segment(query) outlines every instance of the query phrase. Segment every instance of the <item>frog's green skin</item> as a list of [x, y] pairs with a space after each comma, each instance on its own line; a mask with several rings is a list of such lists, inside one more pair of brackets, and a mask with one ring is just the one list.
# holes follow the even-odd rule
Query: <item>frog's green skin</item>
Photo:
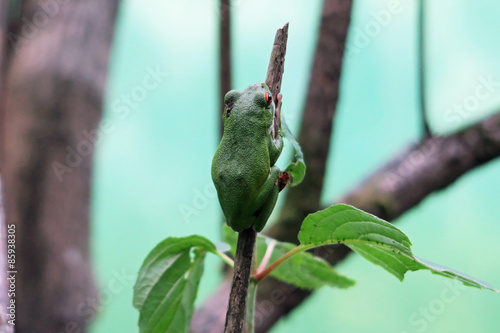
[[256, 83], [241, 91], [231, 91], [227, 93], [224, 100], [226, 107], [223, 114], [224, 130], [223, 136], [212, 163], [212, 178], [218, 193], [218, 197], [228, 225], [236, 231], [241, 231], [251, 227], [256, 231], [262, 231], [276, 203], [279, 191], [278, 182], [281, 172], [275, 164], [283, 148], [283, 137], [279, 118], [274, 126], [275, 110], [274, 102], [267, 103], [265, 95], [266, 91], [270, 95], [269, 87], [263, 83]]

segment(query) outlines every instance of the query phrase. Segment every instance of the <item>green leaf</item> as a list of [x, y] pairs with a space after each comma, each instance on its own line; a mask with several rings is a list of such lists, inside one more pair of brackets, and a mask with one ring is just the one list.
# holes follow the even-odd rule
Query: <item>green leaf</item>
[[206, 252], [216, 252], [216, 246], [206, 238], [199, 236], [191, 236], [182, 238], [168, 238], [157, 245], [146, 258], [140, 270], [134, 289], [133, 305], [140, 311], [139, 323], [140, 333], [188, 332], [190, 320], [194, 310], [194, 303], [199, 283], [203, 270], [203, 262]]
[[[347, 288], [354, 285], [354, 281], [340, 274], [327, 262], [321, 258], [306, 252], [299, 252], [281, 265], [270, 274], [272, 276], [282, 281], [304, 289], [317, 289], [325, 286], [329, 286], [341, 288]], [[259, 234], [257, 237], [257, 242], [256, 247], [258, 262], [261, 262], [269, 246], [273, 246], [273, 251], [269, 263], [272, 263], [290, 251], [298, 247], [294, 244], [277, 241]], [[229, 227], [225, 226], [223, 230], [224, 239], [231, 247], [231, 251], [234, 256], [237, 239], [237, 234]]]
[[380, 266], [402, 281], [406, 272], [426, 269], [435, 274], [460, 280], [466, 285], [484, 289], [488, 289], [499, 292], [487, 284], [464, 274], [431, 263], [415, 257], [410, 249], [411, 243], [407, 236], [399, 229], [388, 222], [348, 205], [339, 204], [307, 216], [302, 225], [298, 237], [301, 244], [309, 248], [326, 245], [343, 243], [372, 263]]
[[289, 173], [291, 177], [289, 184], [291, 187], [296, 186], [301, 183], [305, 176], [306, 171], [306, 167], [301, 147], [291, 132], [287, 124], [283, 115], [281, 120], [282, 124], [282, 128], [284, 132], [285, 136], [292, 145], [294, 150], [294, 161], [289, 164], [285, 170], [285, 171]]
[[[341, 288], [347, 288], [353, 286], [355, 282], [347, 277], [338, 273], [327, 261], [308, 252], [300, 252], [289, 259], [282, 264], [271, 273], [272, 276], [282, 281], [304, 289], [317, 289], [326, 286]], [[273, 240], [276, 243], [272, 254], [270, 262], [274, 262], [288, 252], [297, 247], [295, 244], [280, 242]], [[259, 257], [263, 257], [267, 246], [265, 238], [261, 236]]]

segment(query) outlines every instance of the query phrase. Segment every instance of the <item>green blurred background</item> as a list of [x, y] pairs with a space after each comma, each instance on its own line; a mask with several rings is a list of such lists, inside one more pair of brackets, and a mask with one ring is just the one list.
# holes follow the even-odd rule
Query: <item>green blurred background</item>
[[[92, 251], [102, 297], [92, 304], [100, 313], [92, 329], [92, 333], [137, 332], [138, 313], [132, 306], [132, 287], [142, 260], [157, 242], [169, 236], [200, 234], [214, 240], [219, 240], [221, 213], [210, 178], [210, 164], [218, 142], [218, 70], [217, 66], [218, 0], [196, 1], [127, 0], [122, 2], [113, 52], [105, 118], [111, 125], [98, 149], [94, 182]], [[322, 202], [326, 205], [361, 181], [389, 158], [419, 138], [416, 49], [416, 1], [400, 0], [400, 11], [382, 25], [375, 18], [389, 8], [389, 0], [359, 0], [354, 2], [347, 46], [351, 51], [344, 62], [341, 91]], [[403, 283], [357, 256], [353, 255], [337, 267], [339, 271], [356, 280], [358, 285], [348, 290], [322, 289], [275, 327], [272, 332], [500, 332], [500, 296], [491, 292], [459, 287], [427, 272], [409, 273]], [[452, 111], [455, 104], [463, 104], [481, 84], [482, 78], [500, 82], [500, 19], [500, 3], [496, 1], [437, 0], [428, 2], [428, 92], [431, 126], [435, 132], [448, 133], [500, 110], [500, 85], [495, 85], [492, 93], [469, 112], [458, 118]], [[498, 256], [500, 252], [500, 159], [467, 174], [447, 189], [431, 196], [396, 222], [412, 239], [416, 255], [470, 274], [500, 288]], [[264, 80], [275, 30], [290, 21], [289, 39], [282, 92], [284, 96], [284, 114], [293, 130], [297, 131], [304, 103], [323, 1], [294, 1], [235, 0], [232, 7], [233, 87], [242, 90], [249, 84]], [[221, 279], [219, 260], [209, 256], [197, 303], [210, 295]], [[143, 82], [149, 70], [169, 73], [159, 77], [157, 87], [144, 90]], [[366, 38], [366, 27], [378, 23], [379, 31]], [[289, 148], [282, 156], [282, 161], [291, 157]]]

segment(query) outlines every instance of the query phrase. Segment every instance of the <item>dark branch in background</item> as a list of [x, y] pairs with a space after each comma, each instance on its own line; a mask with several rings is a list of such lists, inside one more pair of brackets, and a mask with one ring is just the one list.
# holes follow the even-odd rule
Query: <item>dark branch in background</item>
[[224, 108], [224, 97], [227, 92], [231, 90], [232, 85], [231, 80], [231, 42], [230, 38], [231, 26], [230, 22], [231, 16], [230, 0], [220, 0], [219, 49], [219, 71], [220, 75], [219, 80], [219, 106], [217, 110], [217, 119], [219, 120], [220, 132], [221, 137], [223, 133], [222, 111]]
[[[458, 133], [444, 137], [425, 138], [419, 143], [409, 148], [372, 175], [356, 189], [338, 200], [337, 203], [346, 203], [390, 221], [395, 219], [418, 204], [429, 195], [453, 184], [459, 177], [476, 168], [500, 156], [500, 113], [485, 120]], [[311, 293], [274, 280], [269, 279], [267, 303], [261, 303], [257, 305], [260, 322], [257, 332], [267, 332], [270, 327], [293, 308], [301, 304]], [[344, 259], [351, 252], [346, 246], [332, 246], [318, 249], [314, 253], [325, 258], [333, 265]]]
[[432, 135], [429, 124], [427, 109], [426, 86], [426, 38], [426, 8], [425, 4], [426, 0], [419, 0], [418, 7], [417, 31], [418, 31], [417, 45], [418, 77], [420, 115], [424, 137], [429, 137]]
[[[316, 211], [320, 208], [320, 199], [323, 183], [338, 93], [344, 46], [350, 19], [351, 1], [343, 0], [326, 0], [324, 4], [319, 34], [309, 86], [309, 91], [303, 116], [301, 133], [299, 138], [307, 163], [308, 170], [306, 177], [301, 185], [295, 188], [289, 189], [285, 202], [277, 223], [270, 228], [269, 235], [282, 241], [297, 242], [297, 236], [302, 220], [310, 213]], [[224, 312], [225, 307], [220, 308], [229, 293], [229, 283], [224, 282], [209, 300], [194, 314], [191, 328], [191, 332], [222, 332]], [[259, 307], [274, 297], [274, 286], [271, 279], [267, 279], [259, 283], [255, 326], [258, 331], [267, 331], [270, 326], [259, 323]], [[276, 92], [271, 89], [273, 95], [277, 96]], [[286, 104], [286, 96], [282, 97]]]
[[86, 331], [86, 327], [94, 318], [94, 314], [86, 312], [84, 308], [93, 308], [89, 300], [99, 301], [94, 283], [89, 256], [89, 209], [93, 143], [102, 110], [111, 41], [118, 0], [104, 1], [98, 0], [53, 2], [59, 8], [53, 16], [48, 17], [45, 25], [29, 36], [23, 34], [23, 25], [38, 20], [41, 12], [46, 15], [39, 0], [25, 0], [23, 4], [22, 20], [14, 32], [17, 41], [11, 54], [6, 84], [6, 96], [5, 121], [2, 133], [2, 174], [4, 182], [5, 206], [7, 224], [16, 224], [16, 259], [17, 265], [16, 294], [16, 331], [20, 333], [35, 332], [47, 332]]
[[413, 146], [387, 164], [349, 194], [339, 199], [339, 202], [348, 203], [387, 220], [393, 220], [415, 206], [427, 196], [432, 193], [447, 187], [464, 174], [500, 156], [500, 113], [484, 120], [459, 132], [448, 136], [428, 138]]

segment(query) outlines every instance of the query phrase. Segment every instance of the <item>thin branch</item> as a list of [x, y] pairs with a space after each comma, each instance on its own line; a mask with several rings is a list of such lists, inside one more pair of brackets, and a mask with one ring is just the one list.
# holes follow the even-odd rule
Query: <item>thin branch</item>
[[426, 8], [425, 4], [426, 0], [419, 0], [417, 25], [418, 37], [417, 39], [418, 43], [417, 48], [418, 74], [419, 98], [420, 108], [420, 112], [422, 127], [425, 137], [429, 137], [432, 135], [429, 124], [427, 108], [426, 83], [426, 35]]
[[271, 274], [275, 269], [295, 255], [301, 252], [306, 251], [308, 247], [304, 246], [298, 246], [296, 247], [284, 254], [270, 265], [258, 273], [255, 277], [255, 279], [259, 282], [261, 281]]
[[[284, 70], [284, 63], [285, 59], [288, 36], [288, 31], [289, 25], [287, 22], [282, 28], [277, 30], [269, 63], [266, 78], [266, 83], [269, 87], [272, 95], [277, 97], [281, 90], [281, 86]], [[274, 100], [276, 104], [278, 100], [279, 99], [275, 98]], [[276, 107], [280, 106], [277, 103]]]
[[224, 96], [232, 88], [231, 77], [231, 41], [230, 37], [231, 27], [230, 20], [231, 22], [231, 9], [230, 0], [220, 0], [219, 44], [219, 68], [220, 72], [219, 83], [219, 106], [217, 110], [217, 119], [219, 120], [220, 136], [222, 136], [223, 131], [222, 112], [224, 105]]
[[233, 267], [234, 269], [234, 261], [228, 256], [224, 253], [220, 251], [217, 250], [216, 253], [229, 267]]
[[268, 266], [269, 261], [271, 258], [274, 248], [277, 243], [276, 240], [271, 240], [267, 247], [265, 254], [259, 266], [256, 271], [256, 274], [259, 274], [266, 269], [267, 264]]
[[234, 263], [235, 261], [234, 271], [226, 317], [224, 332], [227, 333], [239, 333], [243, 332], [243, 327], [245, 320], [247, 298], [255, 245], [257, 233], [251, 228], [239, 232], [237, 244]]

